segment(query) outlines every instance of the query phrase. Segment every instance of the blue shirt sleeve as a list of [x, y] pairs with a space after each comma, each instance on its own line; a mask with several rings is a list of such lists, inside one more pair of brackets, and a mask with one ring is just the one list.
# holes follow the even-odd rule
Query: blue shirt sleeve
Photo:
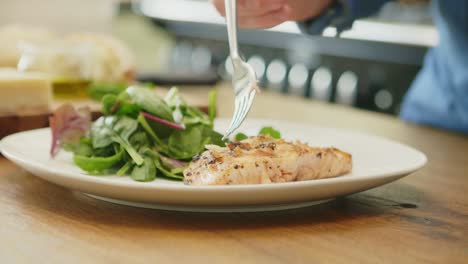
[[468, 18], [468, 0], [457, 1], [439, 0], [432, 0], [431, 5], [433, 20], [439, 32], [439, 44], [431, 49], [426, 56], [423, 68], [416, 78], [402, 103], [401, 118], [410, 122], [424, 124], [456, 131], [468, 134]]
[[[402, 119], [410, 122], [434, 126], [468, 134], [468, 19], [468, 0], [457, 1], [441, 0], [432, 0], [431, 4], [434, 23], [438, 30], [440, 39], [438, 45], [430, 50], [426, 56], [423, 68], [414, 81], [411, 88], [403, 100], [400, 115]], [[354, 20], [371, 15], [378, 11], [383, 5], [392, 0], [337, 0], [329, 9], [320, 16], [299, 24], [300, 29], [304, 32], [310, 34], [320, 34], [328, 26], [335, 26], [338, 32], [351, 27]]]

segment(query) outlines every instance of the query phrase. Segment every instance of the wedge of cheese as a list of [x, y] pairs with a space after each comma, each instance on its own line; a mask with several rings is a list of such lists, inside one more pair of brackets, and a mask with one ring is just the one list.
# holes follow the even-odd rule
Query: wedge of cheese
[[52, 86], [50, 77], [46, 74], [38, 73], [19, 72], [14, 69], [6, 68], [0, 68], [0, 115], [17, 114], [26, 114], [45, 113], [50, 110], [52, 102]]

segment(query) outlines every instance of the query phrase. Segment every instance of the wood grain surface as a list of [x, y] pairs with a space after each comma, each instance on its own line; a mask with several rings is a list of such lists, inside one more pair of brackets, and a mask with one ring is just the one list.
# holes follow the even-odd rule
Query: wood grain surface
[[[266, 263], [468, 263], [468, 137], [436, 129], [408, 124], [393, 117], [291, 97], [261, 93], [249, 117], [273, 118], [362, 131], [387, 137], [418, 148], [428, 156], [429, 162], [423, 169], [398, 181], [364, 192], [340, 198], [328, 203], [312, 207], [279, 212], [214, 214], [198, 213], [184, 213], [133, 208], [103, 202], [46, 182], [28, 173], [0, 157], [0, 263]], [[231, 93], [222, 87], [220, 97], [220, 116], [228, 116], [232, 110]]]

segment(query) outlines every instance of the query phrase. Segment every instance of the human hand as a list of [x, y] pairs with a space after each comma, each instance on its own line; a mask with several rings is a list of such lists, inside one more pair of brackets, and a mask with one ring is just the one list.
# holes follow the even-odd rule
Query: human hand
[[[334, 0], [237, 0], [238, 18], [238, 23], [240, 27], [249, 28], [269, 28], [277, 25], [289, 20], [296, 21], [303, 21], [318, 16], [332, 4]], [[222, 16], [225, 16], [225, 11], [224, 0], [212, 0], [212, 2], [218, 11]]]

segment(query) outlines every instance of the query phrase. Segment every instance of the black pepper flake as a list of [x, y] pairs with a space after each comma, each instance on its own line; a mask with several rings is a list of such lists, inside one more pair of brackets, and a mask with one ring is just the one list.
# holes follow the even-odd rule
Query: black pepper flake
[[239, 167], [239, 165], [235, 164], [234, 167], [234, 169], [238, 169]]
[[318, 158], [321, 158], [322, 156], [322, 152], [320, 152], [316, 154], [317, 159]]
[[258, 167], [259, 167], [258, 163], [256, 162], [255, 161], [255, 166]]
[[214, 158], [210, 158], [208, 161], [209, 164], [213, 164], [216, 163], [216, 159]]
[[199, 154], [195, 155], [192, 159], [192, 161], [196, 162], [197, 161], [200, 159], [201, 155]]
[[188, 176], [192, 176], [192, 172], [189, 172], [185, 175]]
[[263, 143], [262, 143], [260, 144], [259, 145], [260, 148], [264, 148], [267, 146]]
[[268, 145], [268, 147], [272, 149], [273, 150], [275, 150], [276, 146], [276, 143], [272, 142], [271, 141]]

